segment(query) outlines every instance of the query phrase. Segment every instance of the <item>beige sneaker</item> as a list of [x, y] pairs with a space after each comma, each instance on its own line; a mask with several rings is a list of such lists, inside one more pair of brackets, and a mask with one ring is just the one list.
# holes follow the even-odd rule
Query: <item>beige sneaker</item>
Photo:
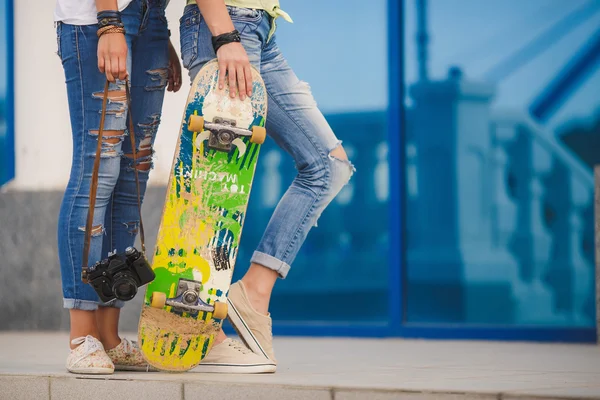
[[114, 348], [106, 351], [106, 353], [110, 358], [115, 366], [115, 370], [126, 371], [158, 371], [154, 367], [150, 366], [144, 359], [137, 342], [124, 338], [123, 337], [120, 344]]
[[236, 331], [240, 337], [254, 353], [265, 356], [275, 363], [277, 362], [275, 358], [272, 342], [272, 321], [269, 315], [260, 314], [251, 305], [243, 283], [241, 280], [231, 285], [228, 296], [228, 318]]
[[265, 357], [254, 353], [240, 342], [229, 338], [227, 338], [221, 343], [212, 347], [208, 354], [194, 370], [196, 372], [221, 373], [258, 374], [256, 373], [272, 373], [276, 371], [276, 365]]
[[109, 356], [107, 355], [101, 342], [92, 336], [74, 338], [71, 342], [74, 345], [79, 345], [75, 349], [71, 350], [66, 363], [67, 370], [72, 373], [83, 374], [112, 374], [114, 371], [114, 366]]

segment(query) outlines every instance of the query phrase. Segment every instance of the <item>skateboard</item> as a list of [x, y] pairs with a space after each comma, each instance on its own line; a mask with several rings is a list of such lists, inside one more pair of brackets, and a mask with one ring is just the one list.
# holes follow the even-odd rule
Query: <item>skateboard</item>
[[185, 371], [196, 367], [209, 351], [227, 313], [227, 295], [231, 281], [260, 147], [266, 136], [267, 95], [263, 80], [256, 69], [252, 67], [253, 81], [252, 95], [244, 100], [230, 98], [227, 83], [224, 89], [218, 90], [218, 62], [213, 60], [205, 64], [194, 79], [188, 97], [173, 162], [152, 264], [156, 278], [147, 286], [138, 327], [138, 340], [142, 353], [149, 364], [160, 370], [171, 371]]

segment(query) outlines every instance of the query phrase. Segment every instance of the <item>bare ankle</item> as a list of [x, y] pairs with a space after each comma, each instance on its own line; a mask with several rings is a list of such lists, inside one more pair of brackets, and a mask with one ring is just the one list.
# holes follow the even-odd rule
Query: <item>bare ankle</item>
[[257, 294], [258, 294], [270, 297], [273, 288], [278, 277], [278, 272], [255, 263], [251, 263], [250, 267], [242, 279], [244, 285]]
[[117, 335], [103, 335], [101, 333], [99, 339], [103, 346], [105, 350], [110, 350], [118, 346], [121, 342], [121, 338]]
[[269, 304], [270, 302], [271, 290], [265, 290], [259, 285], [255, 285], [251, 282], [248, 282], [244, 279], [242, 279], [250, 303], [253, 308], [259, 313], [266, 315], [268, 315]]
[[254, 280], [244, 277], [241, 279], [248, 294], [255, 296], [259, 298], [265, 298], [269, 299], [273, 290], [267, 287], [266, 287], [259, 282], [257, 282]]
[[222, 329], [221, 329], [215, 337], [213, 346], [215, 346], [223, 342], [227, 337]]
[[84, 337], [89, 335], [98, 339], [99, 335], [98, 327], [96, 321], [96, 312], [92, 311], [75, 309], [70, 309], [70, 339], [69, 344], [71, 349], [75, 349], [78, 345], [71, 342], [74, 338]]
[[121, 339], [118, 334], [118, 326], [120, 314], [120, 308], [104, 307], [99, 307], [96, 314], [96, 317], [99, 334], [99, 339], [102, 343], [105, 349], [108, 350], [115, 348], [121, 343]]

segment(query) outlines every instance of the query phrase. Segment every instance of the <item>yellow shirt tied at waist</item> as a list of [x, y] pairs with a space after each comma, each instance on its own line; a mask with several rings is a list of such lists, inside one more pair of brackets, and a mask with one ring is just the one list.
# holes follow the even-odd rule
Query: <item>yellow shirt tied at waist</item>
[[[274, 33], [276, 28], [276, 19], [280, 17], [291, 23], [293, 22], [290, 16], [280, 8], [278, 0], [225, 0], [225, 4], [229, 6], [244, 8], [248, 8], [265, 10], [273, 19], [273, 22], [268, 37], [267, 41], [269, 41]], [[187, 5], [196, 4], [196, 0], [187, 0]]]

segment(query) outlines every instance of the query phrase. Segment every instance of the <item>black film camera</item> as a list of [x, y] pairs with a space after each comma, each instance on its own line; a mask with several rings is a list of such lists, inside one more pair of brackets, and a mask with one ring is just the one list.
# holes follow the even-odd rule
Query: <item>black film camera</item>
[[145, 257], [136, 249], [132, 247], [128, 247], [123, 254], [114, 254], [90, 267], [87, 273], [87, 279], [99, 296], [102, 301], [106, 303], [116, 298], [120, 300], [127, 301], [133, 299], [137, 293], [138, 288], [154, 280], [155, 274]]

